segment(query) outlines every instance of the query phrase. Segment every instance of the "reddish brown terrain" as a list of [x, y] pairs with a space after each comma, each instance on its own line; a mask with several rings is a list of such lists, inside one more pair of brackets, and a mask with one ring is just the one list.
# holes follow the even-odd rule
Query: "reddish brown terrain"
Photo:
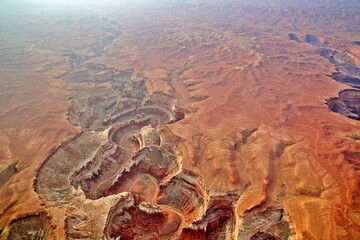
[[21, 6], [1, 3], [6, 11], [0, 18], [0, 239], [299, 239], [360, 239], [360, 113], [360, 3], [351, 0], [294, 1], [190, 1], [140, 0], [98, 5], [47, 5], [25, 4]]

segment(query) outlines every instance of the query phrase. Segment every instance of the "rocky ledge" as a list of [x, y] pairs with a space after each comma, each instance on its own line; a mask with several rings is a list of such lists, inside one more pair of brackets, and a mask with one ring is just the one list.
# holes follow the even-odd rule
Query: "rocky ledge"
[[[330, 110], [352, 119], [360, 120], [359, 114], [360, 112], [360, 93], [358, 89], [360, 88], [360, 69], [357, 64], [359, 60], [356, 55], [352, 53], [350, 49], [344, 46], [336, 48], [331, 46], [331, 40], [327, 40], [322, 42], [315, 35], [307, 34], [304, 38], [304, 42], [320, 47], [318, 50], [319, 55], [327, 59], [331, 63], [335, 65], [337, 71], [329, 76], [336, 81], [341, 82], [353, 88], [351, 89], [346, 89], [339, 92], [338, 97], [334, 97], [330, 98], [325, 101]], [[303, 42], [295, 33], [288, 34], [290, 39], [300, 43]], [[358, 44], [358, 41], [353, 43]]]

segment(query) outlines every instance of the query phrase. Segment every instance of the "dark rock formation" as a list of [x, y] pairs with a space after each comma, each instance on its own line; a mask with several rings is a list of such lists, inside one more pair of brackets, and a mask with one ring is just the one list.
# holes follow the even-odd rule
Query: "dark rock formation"
[[[360, 88], [360, 68], [358, 68], [355, 62], [351, 53], [344, 51], [338, 50], [334, 50], [327, 48], [318, 49], [318, 53], [323, 57], [329, 60], [333, 64], [337, 66], [337, 71], [331, 75], [331, 78], [337, 81], [348, 85], [354, 88]], [[349, 118], [360, 120], [359, 116], [360, 110], [360, 90], [352, 89], [347, 89], [339, 92], [339, 96], [331, 98], [326, 100], [326, 102], [330, 110], [331, 110]]]
[[281, 238], [277, 236], [272, 235], [267, 233], [261, 232], [259, 232], [257, 233], [249, 239], [252, 240], [281, 240]]
[[290, 39], [295, 41], [299, 43], [302, 42], [295, 33], [289, 33], [288, 35]]
[[199, 214], [205, 203], [205, 197], [204, 188], [201, 184], [201, 181], [198, 175], [188, 170], [187, 170], [172, 178], [170, 181], [160, 187], [160, 190], [157, 203], [169, 205], [181, 212], [186, 216], [186, 222], [190, 222], [199, 216]]
[[160, 207], [147, 203], [141, 201], [138, 197], [126, 192], [115, 206], [111, 208], [107, 221], [107, 226], [104, 231], [104, 236], [108, 239], [113, 239], [119, 237], [122, 239], [169, 239], [177, 230], [180, 226], [181, 222], [181, 218], [175, 213], [162, 210]]
[[15, 220], [9, 225], [7, 230], [0, 234], [0, 239], [53, 239], [54, 237], [50, 221], [50, 218], [48, 218], [46, 213], [42, 212], [35, 215], [31, 215]]
[[283, 217], [284, 210], [280, 208], [274, 206], [268, 208], [264, 211], [257, 209], [252, 209], [245, 213], [243, 219], [243, 223], [241, 227], [241, 230], [238, 236], [239, 239], [252, 239], [256, 240], [271, 239], [288, 239], [289, 236], [291, 236], [291, 232], [288, 221]]
[[310, 44], [317, 45], [321, 45], [321, 43], [319, 39], [314, 35], [310, 34], [306, 34], [305, 38], [305, 42]]
[[337, 63], [334, 58], [334, 55], [336, 52], [330, 49], [324, 48], [320, 49], [319, 48], [318, 52], [320, 55], [321, 56], [329, 60], [332, 64], [336, 64]]
[[341, 82], [350, 86], [354, 88], [360, 88], [360, 78], [354, 77], [349, 76], [341, 73], [333, 73], [331, 76], [333, 79], [339, 82]]
[[340, 91], [338, 97], [328, 99], [327, 102], [329, 109], [342, 115], [353, 119], [360, 120], [360, 90], [354, 89], [348, 89]]
[[[350, 54], [346, 52], [336, 50], [326, 49], [320, 49], [319, 54], [329, 60], [331, 63], [336, 65], [338, 72], [332, 74], [331, 78], [337, 81], [348, 85], [354, 88], [360, 88], [360, 69], [356, 65]], [[331, 110], [349, 118], [360, 120], [359, 116], [360, 112], [360, 91], [355, 89], [347, 89], [339, 92], [339, 96], [328, 99], [326, 102], [330, 110]]]
[[184, 228], [180, 239], [231, 239], [235, 226], [236, 219], [236, 215], [234, 207], [235, 201], [239, 198], [239, 194], [235, 193], [229, 193], [225, 195], [211, 196], [206, 211], [203, 215], [201, 219], [195, 220], [188, 228]]
[[335, 80], [346, 84], [352, 87], [359, 88], [360, 88], [360, 70], [356, 65], [350, 53], [342, 51], [327, 49], [321, 49], [318, 51], [321, 56], [329, 60], [331, 63], [336, 65], [337, 67], [338, 72], [334, 73], [331, 77]]

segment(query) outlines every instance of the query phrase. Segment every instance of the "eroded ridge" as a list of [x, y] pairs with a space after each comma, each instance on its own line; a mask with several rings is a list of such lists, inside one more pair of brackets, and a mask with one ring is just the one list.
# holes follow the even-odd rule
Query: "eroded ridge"
[[101, 138], [96, 137], [96, 135], [89, 133], [81, 132], [81, 133], [69, 139], [53, 150], [48, 157], [43, 163], [39, 170], [34, 183], [35, 189], [46, 203], [50, 206], [59, 205], [62, 201], [65, 198], [72, 194], [74, 189], [69, 182], [69, 176], [79, 168], [81, 168], [92, 156], [101, 143]]
[[284, 215], [284, 210], [276, 206], [272, 206], [264, 210], [257, 209], [253, 209], [245, 213], [243, 219], [243, 223], [241, 227], [241, 230], [238, 236], [238, 239], [249, 239], [253, 240], [268, 239], [275, 239], [273, 240], [282, 239], [287, 239], [292, 236], [289, 224]]
[[54, 239], [53, 226], [51, 226], [50, 218], [47, 216], [46, 212], [41, 212], [34, 215], [29, 215], [15, 220], [11, 222], [9, 226], [2, 231], [1, 239]]
[[177, 230], [181, 224], [181, 217], [177, 214], [171, 211], [167, 211], [153, 204], [142, 201], [141, 197], [128, 193], [124, 193], [122, 197], [116, 205], [111, 208], [107, 221], [107, 226], [104, 231], [104, 236], [108, 239], [113, 239], [119, 237], [122, 239], [169, 239]]
[[96, 91], [93, 96], [83, 100], [73, 100], [70, 108], [68, 114], [69, 121], [75, 125], [77, 125], [84, 129], [100, 131], [119, 123], [143, 117], [149, 117], [158, 119], [159, 123], [163, 124], [178, 121], [185, 117], [183, 110], [176, 106], [173, 97], [165, 94], [157, 93], [147, 95], [145, 80], [136, 78], [131, 80], [131, 72], [124, 77], [121, 77], [119, 82], [112, 82], [112, 89], [100, 89]]
[[[360, 79], [359, 56], [352, 50], [352, 46], [349, 47], [345, 44], [340, 44], [334, 43], [329, 39], [322, 42], [314, 35], [307, 34], [304, 39], [305, 42], [319, 47], [318, 51], [319, 55], [327, 59], [331, 63], [335, 65], [337, 71], [331, 74], [331, 78], [338, 82], [343, 83], [353, 88], [354, 89], [347, 89], [339, 91], [338, 97], [333, 97], [326, 100], [326, 102], [330, 110], [352, 119], [359, 120], [360, 96], [358, 89], [360, 88]], [[300, 43], [302, 42], [296, 34], [291, 33], [288, 35], [290, 39]]]
[[338, 97], [329, 98], [326, 102], [330, 110], [331, 110], [349, 118], [360, 120], [359, 116], [360, 102], [360, 94], [358, 89], [360, 88], [360, 68], [358, 68], [355, 61], [356, 57], [353, 56], [347, 49], [341, 50], [320, 49], [319, 51], [320, 55], [328, 59], [331, 63], [335, 64], [337, 68], [337, 72], [333, 73], [330, 77], [337, 81], [349, 85], [353, 89], [346, 89], [339, 92]]
[[[65, 220], [66, 236], [71, 239], [82, 237], [97, 238], [102, 232], [97, 228], [105, 228], [104, 216], [113, 204], [109, 204], [122, 196], [123, 192], [131, 192], [137, 196], [136, 198], [146, 202], [142, 204], [137, 204], [139, 210], [128, 210], [137, 218], [147, 218], [146, 209], [156, 203], [156, 196], [160, 182], [165, 181], [180, 172], [182, 165], [179, 145], [181, 140], [175, 136], [163, 125], [180, 120], [185, 116], [182, 109], [174, 106], [171, 96], [159, 93], [147, 95], [143, 84], [129, 83], [132, 74], [128, 74], [126, 79], [121, 80], [122, 86], [113, 84], [110, 90], [102, 92], [95, 90], [94, 95], [89, 97], [86, 101], [74, 101], [69, 110], [69, 121], [81, 127], [84, 131], [63, 143], [52, 151], [39, 169], [35, 183], [35, 189], [47, 207], [54, 207], [61, 210]], [[159, 222], [154, 225], [169, 223], [168, 218], [174, 218], [179, 223], [181, 218], [174, 213], [166, 213], [158, 216]], [[94, 209], [102, 202], [108, 203], [91, 213], [87, 213], [86, 209]], [[98, 227], [88, 231], [90, 225], [100, 221]], [[109, 237], [120, 232], [111, 228]], [[171, 231], [166, 234], [159, 230], [160, 235], [166, 239]], [[75, 203], [82, 206], [78, 209], [71, 207]], [[107, 130], [101, 131], [108, 126], [114, 126]], [[146, 227], [146, 222], [140, 221]], [[112, 222], [111, 227], [117, 224]], [[155, 204], [154, 209], [159, 208]]]
[[238, 192], [231, 192], [224, 195], [220, 194], [214, 194], [209, 197], [209, 201], [207, 204], [207, 208], [205, 212], [201, 218], [195, 220], [186, 228], [184, 228], [181, 237], [183, 239], [235, 239], [234, 236], [236, 221], [236, 211], [234, 206], [240, 195]]
[[[149, 181], [156, 185], [164, 178], [180, 170], [180, 164], [177, 159], [176, 149], [171, 144], [167, 144], [168, 139], [164, 138], [160, 139], [160, 134], [151, 125], [150, 120], [131, 122], [135, 125], [122, 129], [123, 125], [119, 125], [115, 130], [111, 130], [109, 134], [113, 142], [108, 142], [100, 148], [96, 158], [83, 168], [78, 171], [71, 177], [73, 185], [77, 186], [81, 185], [87, 196], [93, 199], [118, 193], [140, 187], [142, 184], [145, 189]], [[136, 136], [123, 131], [125, 130], [133, 133], [139, 130], [140, 134]], [[144, 125], [144, 127], [135, 129], [136, 123]]]
[[[205, 186], [197, 186], [201, 180], [191, 172], [182, 172], [182, 159], [187, 155], [181, 139], [173, 134], [163, 125], [177, 122], [185, 117], [185, 111], [179, 107], [173, 95], [157, 91], [149, 94], [146, 84], [146, 80], [141, 73], [134, 74], [134, 69], [118, 70], [100, 63], [92, 63], [93, 56], [84, 56], [73, 53], [67, 56], [69, 71], [58, 77], [69, 83], [90, 85], [89, 91], [85, 96], [72, 100], [67, 114], [69, 122], [81, 129], [81, 133], [69, 139], [53, 150], [38, 170], [34, 186], [47, 208], [51, 208], [51, 215], [64, 220], [57, 228], [64, 229], [66, 237], [70, 239], [86, 238], [99, 239], [104, 234], [105, 239], [119, 236], [132, 239], [139, 235], [144, 236], [149, 235], [164, 239], [179, 235], [184, 224], [189, 224], [194, 218], [199, 217], [205, 203]], [[164, 189], [175, 181], [185, 183], [184, 187], [175, 185], [180, 188], [171, 191], [189, 191], [186, 180], [197, 187], [187, 195], [189, 201], [185, 208], [178, 209], [159, 197]], [[198, 201], [192, 204], [192, 193]], [[187, 216], [191, 211], [195, 214]]]
[[205, 206], [206, 200], [206, 189], [204, 185], [202, 185], [201, 179], [194, 173], [188, 170], [186, 170], [181, 173], [175, 176], [168, 182], [159, 187], [160, 189], [157, 202], [162, 205], [168, 205], [180, 212], [185, 216], [185, 222], [188, 224], [194, 220], [200, 217]]
[[[136, 201], [146, 201], [142, 204], [138, 203], [139, 211], [130, 211], [137, 216], [143, 214], [145, 209], [154, 204], [153, 208], [157, 210], [156, 197], [160, 183], [167, 181], [180, 172], [182, 167], [181, 139], [173, 135], [164, 125], [178, 121], [185, 117], [185, 111], [178, 106], [174, 96], [160, 92], [149, 93], [146, 86], [146, 79], [140, 73], [134, 74], [134, 69], [117, 70], [100, 63], [92, 63], [93, 55], [84, 56], [73, 53], [68, 55], [68, 61], [69, 71], [58, 77], [69, 83], [84, 84], [92, 86], [84, 97], [73, 99], [68, 111], [68, 121], [81, 129], [81, 133], [69, 139], [51, 151], [49, 155], [38, 169], [34, 186], [47, 208], [54, 207], [52, 215], [65, 219], [62, 226], [65, 230], [65, 234], [69, 239], [84, 238], [98, 239], [105, 228], [105, 220], [109, 210], [115, 203], [122, 201], [123, 192], [133, 192], [129, 196], [135, 194]], [[174, 215], [177, 220], [181, 218], [174, 213], [167, 213], [159, 217], [160, 221], [157, 225], [168, 222], [168, 218]], [[110, 236], [117, 234], [119, 230], [115, 230]], [[80, 205], [75, 210], [72, 205]], [[164, 240], [169, 236], [165, 233]], [[94, 224], [98, 226], [92, 228]]]
[[[176, 99], [171, 95], [158, 92], [148, 93], [145, 82], [140, 73], [134, 77], [134, 70], [117, 71], [102, 65], [83, 64], [80, 71], [71, 71], [64, 77], [65, 81], [81, 83], [91, 83], [95, 86], [87, 98], [73, 99], [68, 114], [69, 121], [82, 129], [81, 133], [66, 141], [52, 151], [39, 169], [34, 186], [47, 208], [52, 208], [52, 214], [64, 219], [63, 228], [68, 239], [103, 237], [109, 239], [119, 237], [131, 239], [150, 237], [161, 239], [179, 238], [186, 239], [191, 235], [208, 239], [233, 238], [237, 220], [235, 206], [241, 193], [209, 194], [207, 188], [198, 174], [192, 171], [183, 169], [183, 158], [190, 159], [182, 139], [174, 135], [165, 125], [181, 120], [185, 117], [185, 111], [176, 105]], [[89, 230], [89, 226], [97, 226]], [[74, 205], [80, 206], [74, 209]]]
[[[357, 175], [359, 167], [358, 126], [353, 121], [331, 113], [322, 103], [323, 99], [338, 91], [340, 84], [327, 79], [321, 72], [331, 73], [331, 66], [314, 53], [314, 48], [327, 50], [322, 54], [332, 61], [345, 62], [342, 72], [352, 72], [345, 66], [350, 63], [351, 54], [342, 54], [343, 48], [337, 48], [321, 36], [288, 34], [295, 42], [281, 42], [285, 39], [279, 36], [285, 31], [305, 32], [312, 25], [317, 13], [298, 5], [285, 11], [270, 3], [255, 7], [251, 4], [232, 1], [211, 5], [185, 2], [192, 7], [181, 8], [181, 1], [175, 1], [171, 7], [160, 5], [153, 9], [140, 11], [135, 8], [127, 15], [115, 8], [110, 10], [115, 18], [124, 20], [126, 36], [115, 39], [122, 34], [121, 25], [105, 17], [108, 26], [88, 39], [98, 39], [85, 49], [65, 54], [66, 74], [63, 69], [50, 72], [60, 78], [56, 83], [67, 92], [75, 91], [62, 99], [65, 107], [65, 99], [73, 95], [67, 117], [73, 130], [81, 129], [81, 133], [64, 142], [45, 157], [40, 157], [41, 166], [28, 171], [32, 174], [37, 169], [34, 187], [41, 200], [34, 194], [39, 206], [50, 217], [20, 218], [12, 223], [22, 233], [34, 231], [36, 237], [48, 237], [42, 227], [32, 227], [31, 223], [46, 222], [46, 229], [55, 233], [58, 239], [311, 239], [357, 239], [359, 231], [357, 212], [359, 204]], [[30, 178], [18, 175], [19, 166], [13, 165], [6, 169], [4, 179], [16, 192], [22, 187], [15, 182], [22, 178], [25, 183]], [[334, 108], [344, 105], [356, 109], [356, 94], [347, 92]], [[26, 201], [13, 195], [10, 205], [0, 215], [12, 215], [17, 204], [27, 205]], [[301, 28], [301, 16], [307, 11], [306, 24]], [[329, 28], [339, 23], [327, 18]], [[188, 109], [192, 114], [187, 114], [179, 106]], [[292, 23], [285, 19], [291, 13]]]
[[349, 118], [360, 120], [360, 90], [354, 89], [347, 89], [340, 91], [338, 97], [334, 97], [327, 100], [327, 104], [330, 110], [331, 110]]

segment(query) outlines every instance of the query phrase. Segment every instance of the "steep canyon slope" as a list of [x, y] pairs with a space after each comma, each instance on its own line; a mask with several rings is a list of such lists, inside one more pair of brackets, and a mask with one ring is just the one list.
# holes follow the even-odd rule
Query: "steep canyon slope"
[[360, 56], [360, 4], [356, 1], [196, 1], [137, 0], [84, 6], [72, 5], [3, 5], [9, 12], [0, 16], [0, 138], [0, 237], [4, 239], [360, 239]]

